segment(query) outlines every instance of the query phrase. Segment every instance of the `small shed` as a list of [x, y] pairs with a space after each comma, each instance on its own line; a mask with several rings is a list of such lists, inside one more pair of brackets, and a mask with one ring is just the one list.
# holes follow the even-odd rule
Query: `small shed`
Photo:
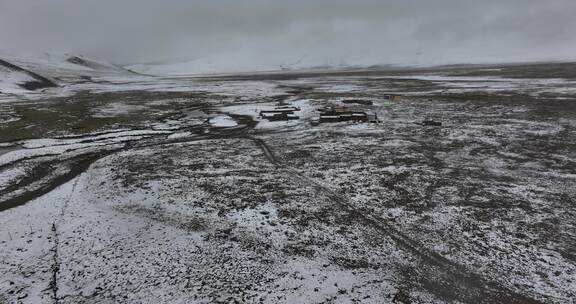
[[372, 114], [367, 114], [367, 121], [370, 123], [378, 123], [379, 121], [377, 115], [378, 114], [374, 114], [370, 113]]
[[293, 113], [296, 111], [300, 111], [300, 108], [296, 107], [284, 106], [280, 106], [270, 110], [264, 110], [260, 112], [260, 117], [267, 120], [272, 121], [280, 121], [295, 120], [300, 118]]
[[300, 118], [296, 115], [292, 113], [263, 113], [262, 112], [261, 117], [270, 121], [281, 121], [296, 120]]

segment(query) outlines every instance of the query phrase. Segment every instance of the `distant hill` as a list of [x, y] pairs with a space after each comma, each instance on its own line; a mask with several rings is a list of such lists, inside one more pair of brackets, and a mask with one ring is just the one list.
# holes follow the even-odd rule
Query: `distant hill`
[[29, 91], [58, 86], [55, 82], [43, 76], [4, 60], [0, 59], [0, 92], [4, 94], [12, 94], [24, 91]]
[[110, 76], [125, 76], [136, 75], [137, 73], [117, 65], [76, 55], [62, 54], [61, 55], [45, 53], [30, 55], [4, 53], [0, 51], [0, 91], [4, 94], [18, 94], [51, 87], [64, 86], [69, 83], [73, 83], [95, 81], [99, 78]]
[[88, 68], [95, 71], [105, 71], [119, 73], [135, 73], [135, 72], [117, 65], [102, 62], [77, 56], [70, 56], [64, 60], [69, 63]]
[[123, 67], [104, 61], [86, 57], [79, 55], [51, 53], [11, 53], [4, 51], [0, 51], [0, 58], [13, 64], [26, 69], [51, 78], [56, 79], [62, 77], [66, 78], [71, 77], [85, 76], [126, 75], [136, 74], [134, 72]]

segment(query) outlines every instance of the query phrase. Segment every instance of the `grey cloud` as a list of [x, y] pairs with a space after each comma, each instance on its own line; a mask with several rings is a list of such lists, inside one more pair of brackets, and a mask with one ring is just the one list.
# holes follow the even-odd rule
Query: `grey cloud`
[[426, 64], [459, 62], [512, 61], [573, 57], [576, 41], [576, 1], [570, 0], [491, 0], [479, 1], [457, 0], [309, 0], [277, 1], [267, 0], [163, 1], [141, 0], [0, 0], [0, 48], [17, 48], [79, 52], [123, 62], [132, 62], [166, 60], [188, 60], [202, 58], [225, 62], [240, 60], [244, 69], [268, 67], [301, 60], [303, 65], [313, 65], [347, 63], [352, 64]]

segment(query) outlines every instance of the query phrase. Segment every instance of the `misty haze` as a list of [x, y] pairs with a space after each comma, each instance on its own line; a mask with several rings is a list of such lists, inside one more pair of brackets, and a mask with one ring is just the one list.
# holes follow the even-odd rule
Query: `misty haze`
[[576, 295], [576, 0], [433, 0], [244, 0], [168, 0], [0, 0], [0, 303], [322, 303], [574, 303]]

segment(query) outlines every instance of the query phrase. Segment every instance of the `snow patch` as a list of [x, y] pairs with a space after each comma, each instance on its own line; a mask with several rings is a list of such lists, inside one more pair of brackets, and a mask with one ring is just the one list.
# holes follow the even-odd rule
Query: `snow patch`
[[220, 115], [209, 119], [209, 123], [214, 127], [234, 127], [238, 125], [236, 121], [232, 118], [230, 116], [224, 115]]

